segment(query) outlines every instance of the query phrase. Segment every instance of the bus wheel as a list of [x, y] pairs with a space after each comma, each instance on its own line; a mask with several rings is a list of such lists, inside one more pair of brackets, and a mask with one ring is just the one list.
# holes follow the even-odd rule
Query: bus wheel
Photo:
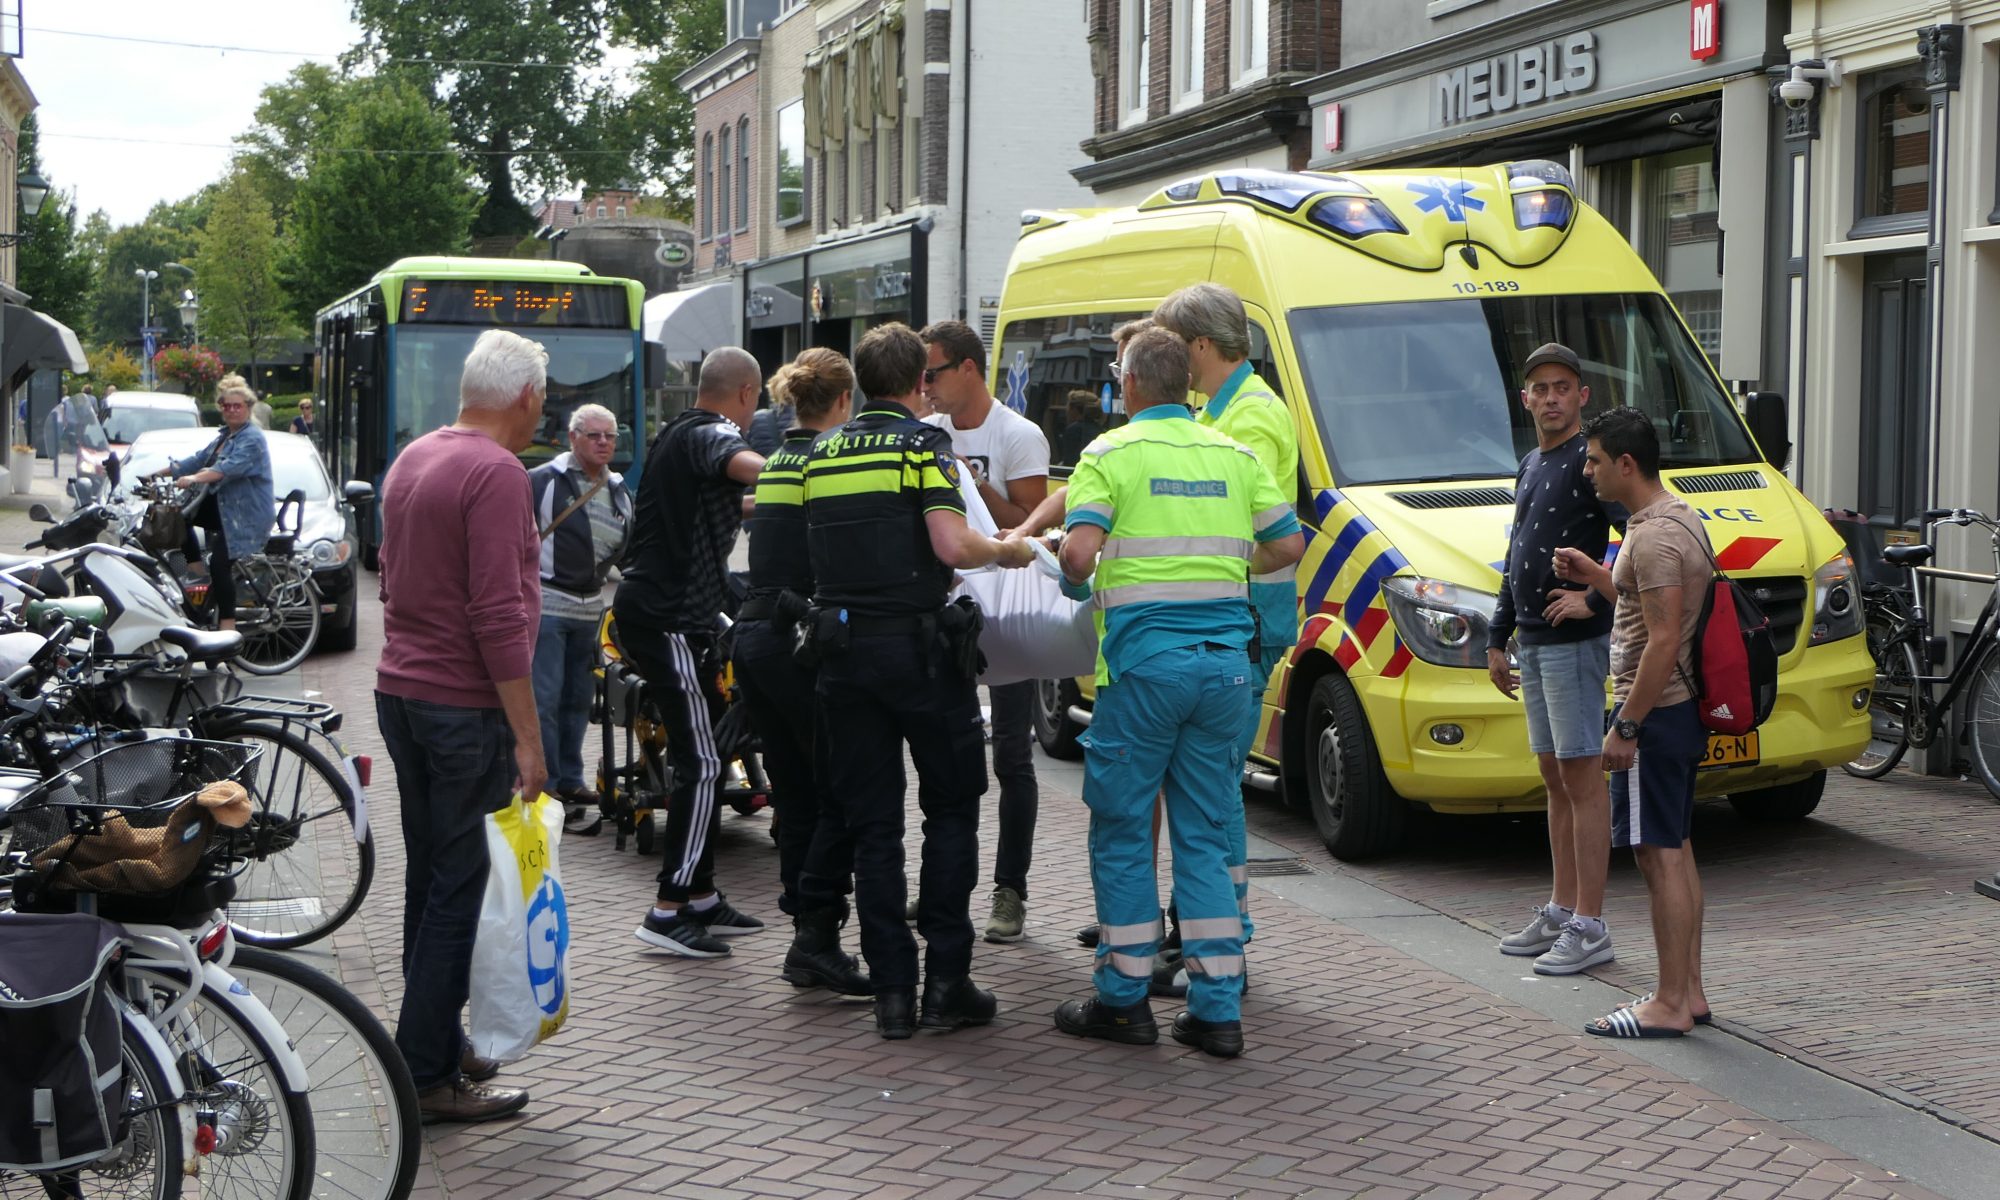
[[1338, 860], [1351, 861], [1391, 852], [1401, 845], [1409, 813], [1407, 804], [1390, 787], [1380, 765], [1365, 715], [1355, 692], [1345, 677], [1336, 672], [1316, 680], [1309, 699], [1305, 742], [1307, 797], [1309, 811], [1327, 848]]
[[1826, 772], [1821, 770], [1799, 781], [1767, 788], [1731, 794], [1728, 798], [1737, 813], [1745, 819], [1754, 822], [1785, 822], [1802, 820], [1814, 812], [1821, 801], [1826, 780]]

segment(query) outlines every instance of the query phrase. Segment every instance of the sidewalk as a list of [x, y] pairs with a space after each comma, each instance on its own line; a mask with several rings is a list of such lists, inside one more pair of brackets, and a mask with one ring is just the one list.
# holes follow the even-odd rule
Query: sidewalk
[[[874, 1034], [869, 1006], [791, 990], [777, 975], [789, 934], [774, 905], [776, 865], [765, 818], [725, 818], [717, 873], [736, 904], [772, 924], [723, 961], [699, 962], [651, 955], [630, 935], [652, 894], [654, 866], [603, 838], [566, 840], [562, 854], [573, 933], [571, 1025], [501, 1080], [533, 1088], [528, 1114], [513, 1123], [433, 1130], [419, 1195], [459, 1199], [565, 1197], [1002, 1197], [1073, 1194], [1136, 1197], [1614, 1197], [1931, 1196], [1928, 1192], [1681, 1079], [1618, 1044], [1602, 1042], [1279, 895], [1262, 880], [1253, 895], [1259, 918], [1244, 1058], [1219, 1062], [1170, 1042], [1137, 1049], [1069, 1039], [1049, 1024], [1056, 1002], [1088, 991], [1089, 958], [1071, 936], [1091, 911], [1084, 848], [1086, 819], [1066, 768], [1046, 762], [1027, 941], [976, 949], [974, 975], [1000, 995], [1001, 1018], [991, 1027], [888, 1044]], [[346, 736], [377, 763], [373, 800], [378, 872], [364, 913], [333, 939], [334, 967], [378, 1012], [395, 1013], [401, 876], [392, 775], [368, 714], [380, 609], [368, 604], [360, 653], [309, 660], [302, 682], [350, 713]], [[1690, 1045], [1735, 1052], [1728, 1035], [1703, 1030]]]

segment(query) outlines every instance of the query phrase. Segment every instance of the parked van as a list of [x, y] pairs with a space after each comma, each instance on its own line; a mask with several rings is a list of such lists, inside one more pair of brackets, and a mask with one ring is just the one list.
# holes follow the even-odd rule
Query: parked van
[[[1395, 849], [1413, 805], [1462, 814], [1532, 811], [1546, 802], [1520, 705], [1491, 686], [1483, 657], [1513, 518], [1513, 477], [1537, 435], [1519, 400], [1523, 360], [1540, 343], [1562, 341], [1582, 357], [1593, 410], [1627, 404], [1650, 415], [1661, 438], [1664, 483], [1700, 510], [1722, 567], [1747, 583], [1775, 626], [1781, 693], [1769, 722], [1748, 736], [1712, 738], [1699, 789], [1758, 819], [1800, 819], [1819, 804], [1827, 767], [1848, 760], [1868, 739], [1872, 671], [1852, 564], [1837, 533], [1781, 473], [1788, 450], [1783, 399], [1767, 393], [1746, 398], [1747, 424], [1702, 348], [1638, 255], [1605, 220], [1580, 202], [1566, 168], [1537, 160], [1481, 168], [1332, 174], [1231, 170], [1184, 180], [1129, 209], [1029, 213], [1011, 263], [996, 329], [993, 388], [1055, 434], [1072, 391], [1098, 392], [1110, 412], [1111, 330], [1187, 284], [1208, 279], [1236, 290], [1250, 314], [1254, 368], [1287, 400], [1297, 422], [1301, 455], [1295, 507], [1310, 539], [1298, 572], [1301, 635], [1292, 657], [1268, 681], [1250, 783], [1308, 807], [1332, 853], [1350, 859]], [[1089, 707], [1089, 680], [1047, 682], [1038, 699], [1039, 736], [1052, 753], [1071, 753]]]

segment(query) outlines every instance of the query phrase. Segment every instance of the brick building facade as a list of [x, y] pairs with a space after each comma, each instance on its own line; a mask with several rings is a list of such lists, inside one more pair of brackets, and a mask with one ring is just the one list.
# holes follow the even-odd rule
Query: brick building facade
[[1088, 202], [1069, 170], [1081, 161], [1077, 146], [1090, 132], [1090, 78], [1078, 0], [730, 0], [730, 44], [675, 80], [696, 102], [697, 280], [733, 287], [746, 345], [770, 369], [812, 344], [847, 351], [871, 325], [897, 319], [917, 325], [952, 316], [991, 325], [1022, 210]]
[[1093, 134], [1081, 147], [1093, 161], [1072, 174], [1097, 194], [1097, 203], [1131, 203], [1180, 177], [1228, 167], [1302, 168], [1310, 155], [1307, 103], [1301, 84], [1340, 65], [1341, 6], [1338, 0], [1088, 0], [1085, 25], [1093, 79]]

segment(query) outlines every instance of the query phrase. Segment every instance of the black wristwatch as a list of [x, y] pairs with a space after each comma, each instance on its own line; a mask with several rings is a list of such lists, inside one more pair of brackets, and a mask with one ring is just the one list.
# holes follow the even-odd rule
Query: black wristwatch
[[1614, 722], [1613, 728], [1619, 737], [1625, 740], [1636, 742], [1640, 736], [1641, 723], [1620, 718]]

